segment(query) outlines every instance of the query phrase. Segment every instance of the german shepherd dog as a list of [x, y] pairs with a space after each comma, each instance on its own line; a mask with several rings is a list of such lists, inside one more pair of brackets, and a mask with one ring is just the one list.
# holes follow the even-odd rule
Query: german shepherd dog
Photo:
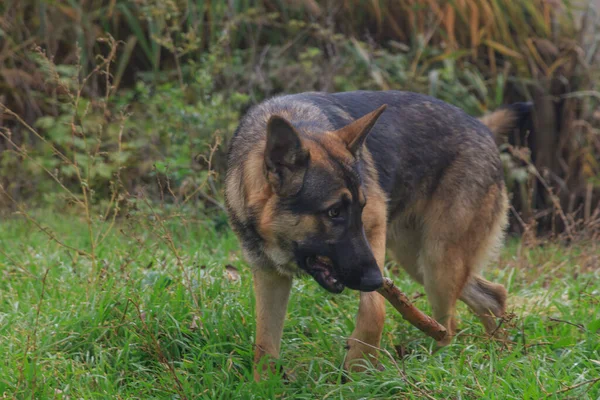
[[242, 120], [230, 144], [226, 185], [226, 203], [232, 228], [240, 240], [245, 258], [252, 267], [256, 300], [255, 379], [271, 364], [262, 362], [266, 356], [278, 358], [285, 314], [293, 278], [302, 273], [310, 274], [327, 292], [340, 293], [347, 287], [361, 292], [355, 329], [349, 340], [345, 369], [364, 370], [359, 361], [366, 358], [373, 362], [380, 344], [385, 314], [385, 299], [376, 291], [381, 285], [386, 249], [411, 277], [423, 285], [435, 318], [447, 328], [450, 339], [456, 331], [455, 310], [457, 299], [464, 301], [480, 319], [488, 333], [496, 328], [496, 318], [504, 315], [507, 292], [503, 286], [485, 280], [478, 272], [501, 245], [507, 218], [508, 199], [503, 178], [503, 169], [493, 134], [514, 128], [528, 111], [527, 106], [520, 103], [500, 109], [478, 120], [455, 107], [429, 96], [399, 91], [334, 93], [307, 93], [275, 97], [253, 107]]

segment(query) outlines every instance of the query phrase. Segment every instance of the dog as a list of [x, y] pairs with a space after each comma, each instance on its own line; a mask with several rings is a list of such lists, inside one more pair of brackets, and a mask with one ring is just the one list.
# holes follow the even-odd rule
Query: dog
[[242, 119], [230, 142], [225, 187], [226, 206], [231, 226], [238, 238], [245, 258], [252, 268], [256, 307], [256, 331], [254, 355], [254, 379], [260, 381], [262, 372], [272, 364], [263, 360], [278, 357], [287, 304], [294, 276], [309, 274], [328, 292], [341, 293], [346, 287], [361, 292], [355, 328], [347, 343], [348, 351], [344, 367], [349, 370], [364, 370], [363, 358], [375, 362], [385, 319], [385, 300], [376, 290], [381, 286], [386, 251], [415, 280], [423, 285], [435, 319], [446, 327], [450, 338], [439, 343], [445, 346], [456, 332], [455, 308], [457, 300], [463, 300], [480, 319], [489, 334], [497, 328], [496, 318], [504, 315], [507, 292], [502, 285], [487, 281], [480, 274], [481, 269], [502, 245], [507, 219], [508, 199], [503, 177], [503, 169], [494, 135], [516, 128], [529, 111], [528, 106], [520, 103], [502, 108], [477, 120], [456, 107], [427, 95], [398, 91], [355, 91], [331, 94], [314, 92], [274, 97], [251, 108]]

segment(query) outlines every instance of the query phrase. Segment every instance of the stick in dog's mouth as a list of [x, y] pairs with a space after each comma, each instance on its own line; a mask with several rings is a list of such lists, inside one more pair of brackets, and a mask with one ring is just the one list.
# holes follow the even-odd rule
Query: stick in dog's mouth
[[335, 274], [335, 268], [329, 258], [320, 256], [312, 256], [306, 258], [307, 271], [321, 286], [332, 293], [340, 293], [345, 289], [345, 285], [341, 283], [337, 276]]
[[[377, 290], [407, 321], [429, 336], [439, 341], [445, 338], [447, 334], [447, 329], [437, 321], [425, 314], [413, 305], [405, 294], [400, 291], [389, 278], [384, 278], [382, 287]], [[345, 285], [341, 283], [335, 273], [335, 269], [330, 259], [322, 256], [311, 256], [306, 258], [307, 272], [324, 288], [333, 293], [340, 293], [344, 290]]]
[[389, 278], [384, 278], [383, 286], [377, 290], [407, 321], [429, 336], [440, 342], [447, 336], [447, 329], [434, 319], [428, 316], [414, 306], [405, 294], [400, 291]]

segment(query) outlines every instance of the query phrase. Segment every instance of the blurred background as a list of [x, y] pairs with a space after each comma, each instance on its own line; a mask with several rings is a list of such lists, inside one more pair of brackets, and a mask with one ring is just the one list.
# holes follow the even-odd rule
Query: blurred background
[[598, 1], [520, 0], [211, 0], [122, 0], [52, 1], [4, 0], [0, 5], [0, 213], [6, 215], [23, 209], [46, 209], [89, 216], [92, 209], [99, 219], [119, 218], [159, 203], [161, 212], [181, 211], [225, 227], [222, 190], [227, 146], [241, 116], [251, 106], [272, 95], [310, 91], [333, 91], [398, 89], [426, 93], [456, 105], [476, 117], [511, 102], [529, 101], [534, 103], [534, 122], [499, 143], [512, 200], [511, 231], [516, 234], [574, 236], [598, 232], [600, 221], [600, 122]]
[[[600, 0], [0, 0], [0, 355], [0, 394], [5, 398], [178, 398], [234, 399], [241, 398], [556, 398], [560, 394], [580, 399], [600, 399], [599, 357], [600, 253]], [[509, 305], [494, 341], [484, 335], [480, 322], [462, 306], [456, 343], [439, 352], [433, 342], [389, 310], [381, 351], [382, 370], [342, 385], [346, 338], [353, 328], [358, 302], [356, 292], [328, 295], [310, 279], [297, 279], [288, 308], [281, 365], [292, 381], [275, 376], [263, 385], [253, 384], [254, 300], [251, 275], [224, 213], [223, 185], [227, 147], [241, 117], [251, 106], [270, 96], [307, 91], [346, 91], [398, 89], [431, 94], [478, 117], [512, 102], [532, 102], [533, 121], [498, 140], [511, 200], [510, 239], [484, 275], [509, 289]], [[385, 272], [425, 313], [431, 313], [424, 290], [388, 259]]]

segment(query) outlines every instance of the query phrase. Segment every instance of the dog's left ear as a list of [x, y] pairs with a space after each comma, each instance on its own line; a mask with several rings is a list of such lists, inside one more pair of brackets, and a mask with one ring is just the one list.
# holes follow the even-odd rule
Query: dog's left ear
[[306, 170], [308, 166], [309, 156], [309, 152], [304, 147], [298, 133], [291, 123], [279, 116], [272, 116], [267, 123], [267, 136], [265, 154], [264, 158], [267, 175], [267, 179], [277, 194], [283, 197], [293, 196], [299, 192], [303, 185], [303, 181]]
[[348, 148], [353, 155], [356, 155], [358, 151], [362, 146], [371, 130], [381, 115], [388, 106], [385, 104], [375, 110], [369, 113], [338, 130], [334, 132], [337, 135], [345, 142]]

